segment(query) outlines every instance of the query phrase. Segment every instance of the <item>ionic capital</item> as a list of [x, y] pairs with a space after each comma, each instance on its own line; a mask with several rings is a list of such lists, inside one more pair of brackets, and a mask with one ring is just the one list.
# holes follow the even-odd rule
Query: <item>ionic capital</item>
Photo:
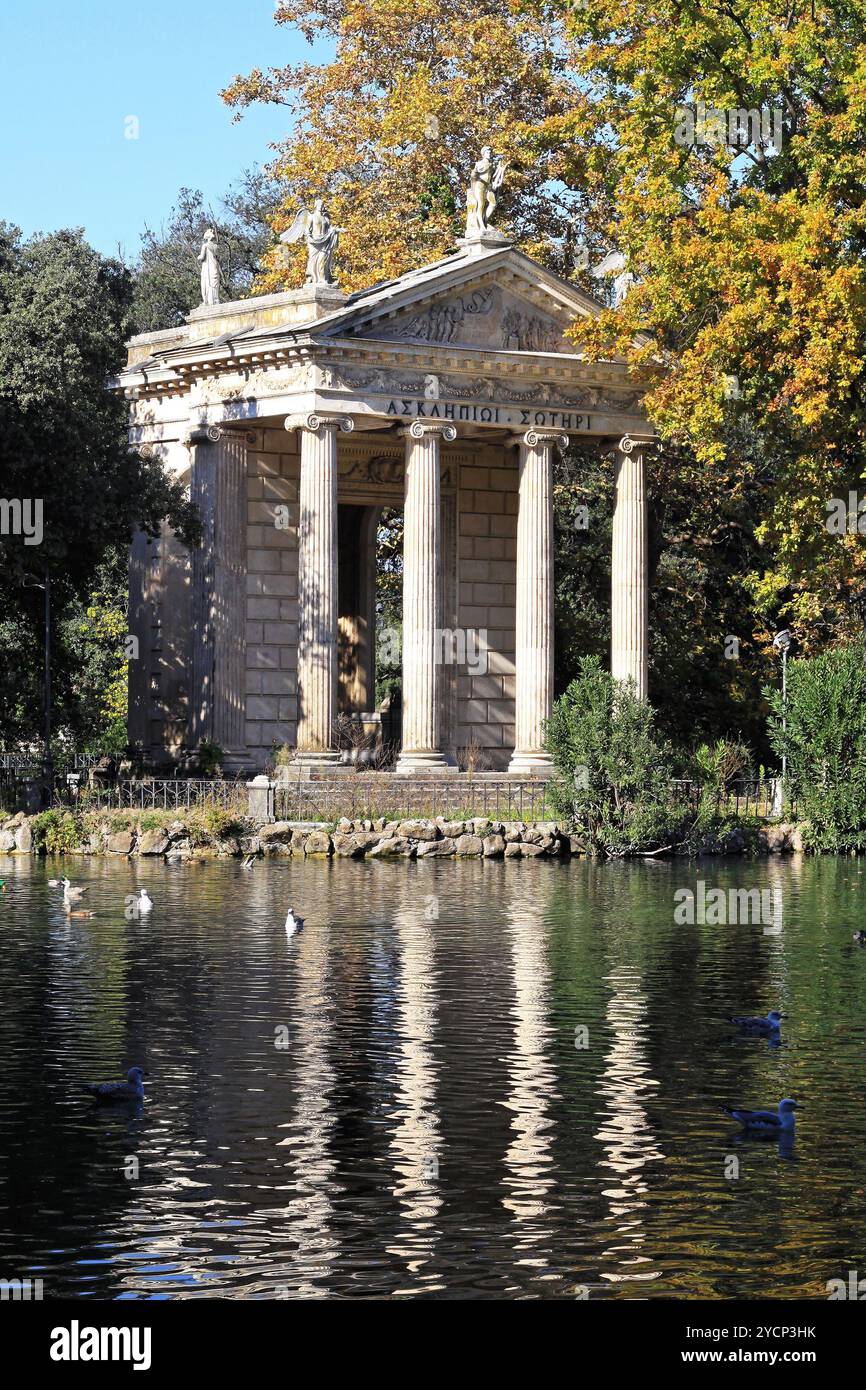
[[319, 430], [328, 431], [340, 431], [348, 434], [354, 430], [354, 421], [351, 417], [344, 415], [321, 415], [314, 412], [303, 415], [289, 415], [284, 422], [285, 430], [303, 429], [316, 434]]
[[511, 445], [535, 449], [539, 447], [557, 447], [564, 451], [568, 446], [570, 437], [566, 433], [532, 429], [524, 433], [510, 435], [508, 441]]
[[182, 438], [182, 443], [188, 447], [198, 444], [207, 443], [218, 443], [224, 435], [221, 427], [217, 425], [194, 425], [192, 423]]
[[454, 425], [446, 422], [423, 419], [417, 419], [401, 430], [402, 437], [420, 440], [429, 435], [437, 435], [447, 442], [453, 442], [457, 436], [457, 431]]
[[641, 435], [633, 437], [626, 433], [619, 441], [617, 447], [619, 452], [629, 455], [636, 450], [640, 453], [645, 453], [657, 443], [657, 437], [653, 435]]

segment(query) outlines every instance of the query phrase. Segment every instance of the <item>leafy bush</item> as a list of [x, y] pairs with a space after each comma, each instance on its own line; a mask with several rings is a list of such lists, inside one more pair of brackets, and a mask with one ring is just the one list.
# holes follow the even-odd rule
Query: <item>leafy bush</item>
[[30, 823], [36, 849], [50, 853], [68, 853], [82, 843], [83, 831], [80, 819], [70, 812], [57, 809], [51, 809], [40, 813], [33, 818]]
[[765, 691], [771, 706], [770, 735], [775, 752], [787, 757], [787, 794], [796, 798], [798, 814], [810, 823], [806, 837], [810, 847], [826, 850], [866, 849], [866, 666], [862, 641], [809, 658], [792, 661], [788, 669], [786, 712], [780, 690]]
[[191, 836], [196, 843], [205, 843], [209, 840], [223, 838], [233, 833], [237, 833], [243, 831], [243, 824], [237, 813], [229, 811], [217, 805], [210, 805], [203, 807], [198, 807], [185, 818]]
[[591, 656], [580, 658], [578, 675], [556, 704], [547, 726], [547, 744], [559, 776], [552, 795], [557, 813], [569, 818], [592, 854], [620, 855], [650, 851], [680, 841], [690, 827], [692, 816], [676, 800], [672, 786], [673, 753], [655, 731], [653, 707], [636, 695], [633, 685], [621, 685]]

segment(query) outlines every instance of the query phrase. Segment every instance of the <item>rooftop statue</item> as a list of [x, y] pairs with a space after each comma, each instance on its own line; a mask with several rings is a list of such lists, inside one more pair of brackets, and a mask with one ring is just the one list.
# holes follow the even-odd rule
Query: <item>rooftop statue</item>
[[484, 146], [481, 152], [481, 157], [474, 165], [467, 194], [465, 239], [476, 239], [485, 235], [490, 229], [490, 223], [497, 204], [496, 192], [502, 185], [507, 164], [503, 157], [494, 155], [490, 146]]
[[614, 309], [621, 307], [632, 287], [636, 282], [636, 277], [628, 268], [627, 258], [622, 252], [612, 251], [590, 272], [593, 278], [600, 280], [612, 276], [612, 305]]
[[305, 209], [298, 212], [291, 227], [280, 236], [280, 242], [291, 244], [297, 242], [303, 235], [306, 239], [307, 249], [306, 283], [315, 285], [324, 284], [330, 285], [334, 283], [333, 268], [333, 259], [336, 253], [342, 228], [333, 227], [320, 199], [316, 199], [312, 213]]
[[216, 234], [212, 228], [207, 228], [204, 234], [201, 250], [198, 254], [198, 259], [201, 264], [201, 292], [203, 305], [212, 305], [220, 303], [219, 290], [220, 271], [216, 251]]

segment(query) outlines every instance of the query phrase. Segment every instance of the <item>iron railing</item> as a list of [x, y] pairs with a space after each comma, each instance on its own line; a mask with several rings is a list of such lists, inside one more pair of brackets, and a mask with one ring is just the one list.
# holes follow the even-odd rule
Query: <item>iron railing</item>
[[77, 791], [61, 787], [56, 794], [57, 803], [67, 807], [72, 806], [85, 810], [149, 810], [184, 811], [203, 806], [215, 806], [244, 815], [247, 809], [248, 795], [244, 781], [175, 778], [120, 781], [107, 787], [83, 786]]
[[543, 781], [485, 778], [475, 779], [465, 774], [458, 779], [445, 776], [432, 778], [400, 777], [387, 774], [336, 778], [332, 780], [294, 780], [277, 783], [274, 792], [274, 813], [277, 820], [335, 822], [342, 817], [352, 820], [376, 819], [399, 820], [442, 817], [447, 820], [458, 820], [476, 816], [501, 821], [541, 821], [555, 818], [550, 799], [550, 784]]

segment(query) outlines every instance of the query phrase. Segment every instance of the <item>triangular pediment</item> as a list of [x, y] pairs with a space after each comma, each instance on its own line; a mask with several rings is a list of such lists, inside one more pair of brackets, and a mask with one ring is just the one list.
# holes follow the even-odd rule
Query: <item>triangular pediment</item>
[[597, 314], [601, 307], [588, 295], [509, 247], [486, 255], [453, 257], [355, 297], [350, 305], [317, 326], [324, 336], [472, 348], [490, 351], [575, 354], [575, 344], [564, 334], [575, 318]]

